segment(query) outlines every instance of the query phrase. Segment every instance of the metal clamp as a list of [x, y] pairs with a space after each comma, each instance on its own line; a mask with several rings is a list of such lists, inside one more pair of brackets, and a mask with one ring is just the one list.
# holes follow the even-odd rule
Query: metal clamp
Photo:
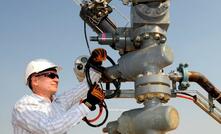
[[177, 69], [178, 72], [182, 73], [182, 81], [180, 82], [179, 83], [178, 89], [181, 90], [185, 90], [190, 86], [189, 82], [188, 69], [187, 70], [188, 64], [180, 64], [178, 68]]

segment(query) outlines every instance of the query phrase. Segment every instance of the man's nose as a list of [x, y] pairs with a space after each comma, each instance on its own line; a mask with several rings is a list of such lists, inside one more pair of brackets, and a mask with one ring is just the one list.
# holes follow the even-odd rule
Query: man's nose
[[52, 80], [55, 81], [57, 84], [59, 82], [59, 78], [56, 77]]

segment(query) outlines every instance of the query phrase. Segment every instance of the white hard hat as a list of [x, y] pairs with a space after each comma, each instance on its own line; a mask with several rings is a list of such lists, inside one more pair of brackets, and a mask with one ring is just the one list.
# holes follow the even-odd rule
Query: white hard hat
[[33, 60], [28, 63], [25, 74], [25, 84], [28, 85], [28, 79], [30, 75], [34, 73], [38, 73], [47, 69], [54, 68], [58, 71], [60, 71], [62, 68], [59, 66], [45, 59], [35, 59], [37, 60]]
[[77, 58], [74, 63], [74, 68], [73, 69], [76, 76], [80, 83], [81, 82], [84, 80], [85, 76], [85, 71], [84, 73], [85, 67], [85, 66], [89, 57], [90, 56], [84, 55], [78, 57]]

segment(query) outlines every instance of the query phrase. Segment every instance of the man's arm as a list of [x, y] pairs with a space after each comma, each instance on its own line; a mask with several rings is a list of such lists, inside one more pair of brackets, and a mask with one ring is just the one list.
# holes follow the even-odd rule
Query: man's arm
[[[56, 96], [55, 102], [60, 104], [61, 105], [67, 110], [72, 106], [77, 103], [79, 103], [81, 99], [86, 97], [87, 95], [87, 93], [89, 89], [86, 79], [83, 79], [85, 80], [81, 82], [74, 88], [65, 92], [57, 97]], [[98, 83], [99, 79], [101, 78], [101, 74], [96, 72], [95, 71], [91, 69], [90, 72], [91, 79], [94, 84], [94, 82]]]
[[[89, 89], [88, 86], [86, 79], [84, 79], [84, 81], [80, 83], [80, 85], [76, 88], [63, 94], [62, 96], [58, 97], [59, 98], [55, 100], [57, 104], [58, 103], [59, 103], [63, 105], [65, 109], [69, 109], [73, 104], [79, 103], [79, 102], [82, 98], [86, 97], [88, 89]], [[102, 48], [97, 48], [93, 50], [90, 57], [87, 62], [95, 66], [100, 66], [105, 59], [106, 61], [107, 54], [106, 50]], [[101, 77], [101, 74], [95, 72], [95, 70], [91, 69], [90, 72], [91, 79], [92, 81], [92, 85], [95, 81], [97, 83]]]
[[[86, 105], [82, 103], [82, 104], [75, 106], [71, 107], [67, 112], [61, 113], [57, 113], [54, 115], [49, 117], [38, 105], [28, 105], [26, 106], [24, 105], [16, 107], [13, 111], [13, 119], [12, 121], [15, 126], [18, 126], [32, 133], [41, 134], [62, 134], [68, 131], [71, 127], [75, 125], [85, 117], [90, 110], [88, 109]], [[57, 109], [52, 109], [55, 110]]]

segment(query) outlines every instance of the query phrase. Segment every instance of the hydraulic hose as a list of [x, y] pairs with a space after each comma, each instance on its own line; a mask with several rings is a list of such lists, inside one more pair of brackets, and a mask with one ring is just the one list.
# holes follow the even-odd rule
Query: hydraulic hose
[[[212, 96], [215, 100], [221, 104], [221, 91], [214, 86], [205, 76], [198, 72], [192, 71], [190, 71], [187, 73], [189, 81], [192, 82], [196, 82], [198, 84]], [[172, 74], [172, 75], [169, 76], [171, 80], [178, 82], [181, 82], [183, 78], [184, 77], [180, 76]]]
[[90, 120], [89, 121], [86, 117], [82, 119], [90, 126], [93, 127], [99, 127], [103, 125], [107, 120], [108, 116], [108, 110], [105, 102], [104, 101], [102, 105], [98, 105], [100, 106], [100, 110], [102, 106], [105, 110], [106, 112], [106, 114], [103, 121], [101, 123], [97, 124], [93, 124], [90, 122], [93, 122], [97, 120], [98, 120], [98, 119], [101, 115], [101, 110], [98, 116], [97, 115], [96, 119]]
[[[115, 87], [116, 88], [112, 94], [107, 94], [106, 93], [105, 98], [108, 99], [112, 98], [120, 94], [120, 86], [121, 84], [117, 79], [112, 81]], [[111, 57], [107, 56], [108, 62], [109, 60], [114, 67], [115, 63]], [[107, 82], [106, 85], [106, 90], [110, 90], [110, 82]]]
[[[86, 117], [83, 119], [89, 126], [94, 127], [99, 127], [103, 125], [106, 121], [108, 117], [108, 111], [105, 101], [103, 101], [103, 102], [99, 104], [100, 109], [99, 114], [96, 118], [97, 119], [93, 119], [93, 121], [87, 119]], [[93, 85], [91, 80], [90, 77], [89, 71], [90, 67], [94, 66], [92, 65], [89, 63], [87, 63], [85, 67], [85, 69], [86, 79], [89, 86], [90, 87]], [[105, 109], [106, 113], [104, 120], [100, 123], [95, 125], [96, 124], [92, 124], [92, 122], [93, 122], [99, 118], [101, 116], [102, 112], [102, 107]], [[95, 66], [93, 67], [97, 70], [102, 72], [102, 68], [96, 68]]]
[[[86, 117], [83, 119], [89, 126], [94, 127], [98, 127], [104, 124], [106, 121], [108, 117], [108, 109], [106, 104], [105, 101], [104, 101], [99, 104], [100, 109], [99, 113], [97, 117], [91, 120], [87, 119]], [[90, 78], [90, 74], [89, 72], [91, 71], [89, 71], [91, 67], [98, 71], [102, 73], [104, 71], [104, 67], [100, 66], [95, 66], [89, 62], [88, 62], [85, 67], [85, 73], [87, 82], [90, 88], [93, 84]], [[112, 98], [118, 94], [120, 89], [120, 82], [119, 82], [116, 80], [114, 80], [113, 83], [116, 88], [116, 89], [113, 94], [107, 95], [105, 95], [105, 98], [108, 99]], [[103, 107], [105, 110], [106, 114], [104, 120], [100, 123], [95, 125], [91, 123], [99, 119], [102, 113]], [[107, 55], [107, 59], [114, 65], [115, 65], [114, 61], [108, 56]], [[108, 89], [106, 90], [111, 90], [109, 89]], [[109, 82], [108, 85], [110, 84]], [[108, 87], [110, 87], [109, 85]]]
[[[89, 63], [87, 63], [85, 67], [85, 72], [87, 81], [89, 86], [92, 86], [93, 84], [91, 81], [90, 77], [89, 68], [91, 67], [98, 71], [102, 73], [104, 72], [104, 67], [100, 66], [100, 67], [95, 66]], [[108, 94], [105, 95], [105, 99], [110, 99], [120, 94], [120, 87], [121, 85], [120, 80], [119, 82], [116, 78], [115, 80], [110, 81], [114, 84], [115, 89], [116, 88], [113, 92], [114, 93]], [[112, 57], [107, 56], [108, 61], [110, 61], [112, 65], [115, 65], [115, 62], [110, 58]], [[107, 91], [110, 90], [110, 82], [106, 82], [106, 89]]]

